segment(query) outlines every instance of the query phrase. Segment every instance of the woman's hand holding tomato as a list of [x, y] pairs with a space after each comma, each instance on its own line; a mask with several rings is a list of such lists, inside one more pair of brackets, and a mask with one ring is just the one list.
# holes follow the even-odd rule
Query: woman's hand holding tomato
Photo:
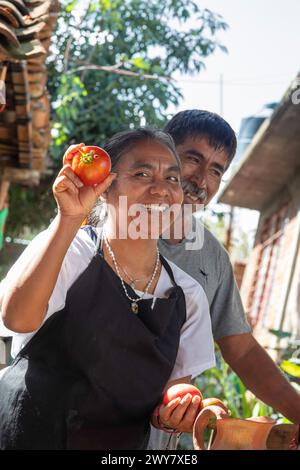
[[201, 409], [201, 398], [198, 396], [193, 396], [188, 393], [182, 398], [177, 398], [172, 400], [166, 405], [161, 405], [159, 411], [159, 423], [170, 428], [175, 429], [179, 432], [192, 432], [194, 422]]
[[63, 160], [63, 166], [55, 180], [53, 186], [53, 193], [57, 203], [59, 212], [62, 215], [68, 217], [77, 218], [83, 220], [87, 215], [95, 204], [100, 195], [106, 191], [116, 176], [115, 172], [109, 174], [110, 168], [109, 169], [108, 174], [102, 182], [89, 186], [83, 184], [83, 183], [72, 167], [72, 160], [85, 145], [83, 144], [70, 146], [64, 155]]
[[192, 432], [195, 419], [202, 409], [212, 405], [221, 407], [225, 411], [229, 413], [227, 408], [222, 401], [216, 398], [211, 398], [203, 399], [202, 395], [198, 388], [190, 384], [176, 384], [167, 389], [163, 397], [163, 402], [159, 409], [159, 422], [160, 424], [170, 428], [175, 429], [179, 432]]
[[159, 409], [159, 423], [170, 428], [175, 429], [179, 432], [192, 432], [194, 422], [201, 408], [202, 398], [201, 392], [197, 388], [190, 384], [176, 384], [168, 388], [163, 397], [163, 403]]

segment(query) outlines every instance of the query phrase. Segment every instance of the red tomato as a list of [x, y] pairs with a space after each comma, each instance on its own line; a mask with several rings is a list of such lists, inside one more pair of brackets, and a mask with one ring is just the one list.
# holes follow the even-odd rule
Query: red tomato
[[165, 393], [163, 397], [163, 404], [166, 405], [172, 400], [178, 398], [178, 397], [182, 398], [188, 393], [192, 395], [192, 397], [197, 396], [198, 396], [202, 399], [202, 395], [198, 388], [192, 385], [188, 384], [176, 384], [169, 388]]
[[78, 149], [77, 153], [73, 156], [72, 163], [72, 168], [76, 174], [80, 179], [84, 185], [88, 186], [92, 186], [100, 183], [106, 179], [109, 174], [111, 170], [111, 161], [109, 156], [107, 152], [101, 148], [96, 146], [86, 146]]

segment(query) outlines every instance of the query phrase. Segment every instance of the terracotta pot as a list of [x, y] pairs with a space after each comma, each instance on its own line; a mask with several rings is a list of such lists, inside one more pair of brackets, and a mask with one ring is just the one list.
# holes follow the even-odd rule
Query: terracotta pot
[[[220, 407], [211, 406], [201, 410], [195, 421], [193, 431], [193, 442], [195, 450], [295, 450], [297, 447], [299, 426], [291, 424], [284, 425], [278, 424], [273, 419], [266, 417], [262, 417], [243, 419], [230, 418]], [[214, 429], [214, 434], [212, 443], [209, 449], [206, 449], [204, 441], [204, 430], [207, 428]]]

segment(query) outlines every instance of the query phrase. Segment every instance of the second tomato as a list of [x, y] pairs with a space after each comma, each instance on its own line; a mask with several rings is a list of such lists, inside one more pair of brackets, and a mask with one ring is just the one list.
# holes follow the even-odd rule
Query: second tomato
[[169, 388], [165, 393], [163, 397], [163, 404], [166, 405], [172, 400], [176, 399], [178, 397], [182, 399], [188, 393], [192, 395], [192, 397], [197, 396], [199, 396], [202, 401], [202, 395], [198, 388], [190, 384], [176, 384]]

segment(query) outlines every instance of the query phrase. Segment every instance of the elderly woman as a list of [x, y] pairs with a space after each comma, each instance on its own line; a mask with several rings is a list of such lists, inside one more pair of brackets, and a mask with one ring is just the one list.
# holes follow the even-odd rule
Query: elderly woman
[[[0, 449], [144, 449], [148, 445], [150, 423], [165, 429], [176, 421], [176, 431], [189, 431], [199, 410], [199, 397], [176, 399], [162, 409], [158, 420], [154, 411], [160, 403], [164, 390], [176, 382], [186, 382], [214, 364], [213, 342], [207, 300], [201, 287], [189, 276], [158, 253], [157, 239], [167, 223], [172, 223], [171, 206], [180, 207], [183, 196], [180, 181], [180, 164], [172, 139], [159, 130], [139, 129], [117, 134], [107, 144], [106, 149], [111, 157], [113, 173], [100, 185], [84, 186], [72, 169], [70, 163], [79, 146], [71, 147], [64, 156], [64, 165], [52, 186], [59, 212], [48, 229], [37, 236], [26, 249], [0, 285], [0, 304], [4, 326], [13, 332], [13, 364], [4, 371], [0, 380]], [[90, 233], [80, 226], [100, 196], [106, 207], [105, 229]], [[138, 209], [144, 223], [138, 228], [137, 212], [129, 209], [133, 206]]]

